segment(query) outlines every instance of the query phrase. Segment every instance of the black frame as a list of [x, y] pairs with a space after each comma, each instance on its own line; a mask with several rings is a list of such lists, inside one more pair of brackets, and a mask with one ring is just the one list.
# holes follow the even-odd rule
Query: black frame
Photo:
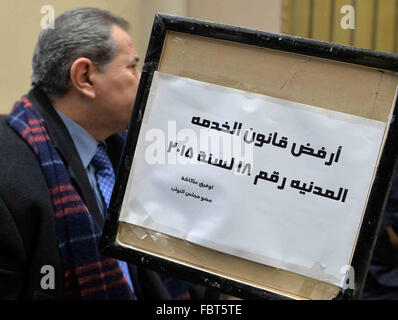
[[[131, 118], [127, 137], [118, 171], [116, 181], [103, 231], [100, 246], [102, 254], [162, 272], [224, 292], [228, 294], [246, 299], [289, 299], [291, 298], [218, 276], [145, 253], [121, 246], [116, 242], [116, 238], [119, 224], [119, 216], [131, 166], [153, 76], [158, 67], [167, 31], [173, 31], [267, 48], [317, 57], [398, 72], [398, 55], [362, 49], [287, 35], [273, 33], [163, 14], [157, 14], [155, 17], [133, 112]], [[360, 230], [351, 264], [355, 271], [355, 289], [341, 290], [335, 299], [357, 299], [361, 297], [376, 239], [397, 163], [398, 155], [398, 149], [393, 145], [398, 138], [398, 125], [395, 120], [398, 110], [398, 101], [396, 101], [390, 126], [377, 170]]]

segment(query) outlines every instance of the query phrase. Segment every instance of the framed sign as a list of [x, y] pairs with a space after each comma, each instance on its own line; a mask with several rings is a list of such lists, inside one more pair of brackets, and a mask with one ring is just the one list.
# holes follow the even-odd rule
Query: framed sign
[[393, 55], [279, 34], [275, 34], [168, 15], [158, 14], [155, 19], [125, 146], [100, 245], [104, 254], [210, 287], [240, 298], [291, 299], [356, 299], [360, 297], [396, 163], [398, 150], [392, 146], [397, 134], [396, 107], [398, 59]]

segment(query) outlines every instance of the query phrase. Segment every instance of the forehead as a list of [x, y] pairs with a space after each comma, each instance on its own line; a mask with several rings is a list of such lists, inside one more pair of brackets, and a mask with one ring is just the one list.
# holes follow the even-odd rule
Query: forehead
[[115, 25], [116, 26], [112, 26], [112, 35], [114, 40], [118, 46], [119, 52], [119, 54], [126, 55], [130, 56], [131, 59], [138, 58], [138, 55], [133, 45], [130, 35], [125, 31], [119, 27]]

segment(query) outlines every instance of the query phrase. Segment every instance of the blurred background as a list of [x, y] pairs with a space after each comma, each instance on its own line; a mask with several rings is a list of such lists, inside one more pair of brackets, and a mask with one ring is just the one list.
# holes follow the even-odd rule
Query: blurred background
[[9, 113], [15, 100], [30, 89], [31, 59], [43, 18], [49, 12], [42, 10], [43, 6], [51, 6], [56, 16], [69, 9], [81, 6], [93, 6], [108, 10], [120, 15], [129, 21], [132, 27], [130, 32], [135, 46], [143, 61], [148, 43], [154, 16], [158, 12], [178, 15], [272, 32], [283, 33], [370, 49], [398, 53], [398, 0], [229, 0], [68, 0], [0, 0], [0, 32], [3, 43], [0, 55], [0, 67], [2, 74], [0, 81], [0, 113]]

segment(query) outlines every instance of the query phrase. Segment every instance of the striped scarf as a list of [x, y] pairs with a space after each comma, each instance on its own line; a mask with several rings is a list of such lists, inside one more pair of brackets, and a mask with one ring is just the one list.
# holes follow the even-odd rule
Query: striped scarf
[[101, 231], [98, 225], [89, 212], [85, 204], [71, 183], [69, 174], [54, 145], [49, 136], [44, 120], [38, 113], [30, 101], [24, 96], [21, 101], [17, 102], [8, 118], [8, 123], [30, 147], [38, 159], [46, 180], [55, 214], [56, 228], [56, 234], [60, 255], [64, 266], [65, 294], [65, 299], [111, 299], [122, 300], [135, 299], [119, 266], [117, 260], [99, 255], [99, 240], [101, 236]]

